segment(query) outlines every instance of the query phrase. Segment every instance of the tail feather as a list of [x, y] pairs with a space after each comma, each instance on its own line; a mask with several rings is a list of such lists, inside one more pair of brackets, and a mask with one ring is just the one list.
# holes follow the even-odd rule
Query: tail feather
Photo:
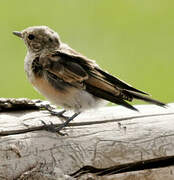
[[116, 104], [121, 105], [132, 110], [137, 111], [139, 110], [137, 109], [133, 106], [122, 99], [118, 97], [117, 97], [114, 95], [101, 89], [95, 87], [89, 84], [86, 85], [86, 90], [90, 93], [97, 97], [107, 100]]
[[143, 101], [158, 105], [159, 106], [165, 107], [166, 105], [166, 104], [157, 100], [151, 98], [147, 96], [145, 96], [136, 92], [128, 90], [123, 90], [123, 93], [127, 95], [129, 97], [131, 97], [139, 100], [143, 100]]
[[121, 100], [123, 101], [118, 102], [118, 100], [113, 100], [114, 103], [121, 105], [127, 108], [135, 111], [139, 111], [139, 110], [130, 104], [125, 101]]

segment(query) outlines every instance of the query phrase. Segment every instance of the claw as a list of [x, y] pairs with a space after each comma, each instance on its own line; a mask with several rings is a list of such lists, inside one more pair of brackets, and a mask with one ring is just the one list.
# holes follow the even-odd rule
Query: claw
[[42, 124], [47, 126], [47, 124], [42, 120], [40, 120]]
[[60, 117], [63, 117], [63, 113], [67, 112], [65, 111], [67, 110], [64, 110], [59, 112], [53, 111], [49, 111], [51, 114], [52, 115]]
[[62, 115], [67, 111], [65, 110], [61, 110], [63, 111], [58, 112], [48, 109], [48, 111], [49, 111], [51, 115], [59, 117], [61, 117], [65, 118], [66, 117]]
[[54, 125], [50, 120], [50, 124], [54, 126]]
[[60, 117], [64, 117], [63, 114], [64, 112], [65, 114], [66, 110], [63, 110], [59, 112], [54, 111], [55, 107], [54, 109], [51, 105], [47, 104], [42, 104], [38, 107], [45, 109], [51, 113], [49, 114]]

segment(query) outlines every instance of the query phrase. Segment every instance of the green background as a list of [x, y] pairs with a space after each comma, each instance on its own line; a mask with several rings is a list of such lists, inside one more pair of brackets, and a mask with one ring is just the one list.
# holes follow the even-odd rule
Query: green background
[[173, 75], [174, 67], [174, 0], [48, 0], [31, 0], [27, 1], [23, 0], [0, 0], [0, 97], [15, 97], [44, 98], [35, 91], [27, 80], [23, 68], [23, 63], [26, 51], [23, 41], [12, 35], [12, 31], [25, 29], [26, 27], [36, 25], [46, 25], [52, 28], [59, 33], [61, 40], [65, 42], [78, 51], [90, 58], [95, 59], [100, 66], [115, 75], [132, 85], [153, 95], [153, 97], [165, 102], [172, 102], [174, 99], [174, 79]]

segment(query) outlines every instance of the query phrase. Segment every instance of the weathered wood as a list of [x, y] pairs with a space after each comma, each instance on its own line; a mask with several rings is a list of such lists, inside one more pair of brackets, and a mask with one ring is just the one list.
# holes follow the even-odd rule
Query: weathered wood
[[48, 124], [51, 122], [55, 124], [59, 124], [63, 121], [55, 116], [51, 116], [48, 111], [30, 110], [21, 111], [1, 112], [0, 117], [0, 179], [40, 179], [44, 180], [67, 179], [82, 179], [86, 180], [90, 178], [102, 180], [104, 179], [125, 180], [141, 179], [142, 180], [158, 180], [162, 179], [169, 180], [174, 178], [173, 171], [173, 166], [157, 169], [139, 171], [120, 174], [101, 176], [96, 176], [93, 174], [86, 174], [78, 178], [73, 178], [68, 175], [73, 173], [87, 165], [97, 168], [106, 168], [117, 165], [155, 158], [170, 156], [174, 156], [174, 104], [169, 104], [169, 107], [163, 108], [152, 105], [138, 105], [139, 112], [131, 111], [119, 106], [115, 107], [107, 107], [89, 111], [83, 113], [76, 118], [65, 131], [69, 136], [62, 136], [43, 130], [41, 120]]

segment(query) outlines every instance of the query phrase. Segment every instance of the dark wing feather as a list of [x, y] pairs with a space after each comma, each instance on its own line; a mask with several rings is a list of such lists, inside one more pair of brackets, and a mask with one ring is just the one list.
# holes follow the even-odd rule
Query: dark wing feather
[[101, 74], [105, 76], [105, 77], [108, 81], [113, 83], [114, 84], [115, 84], [119, 87], [123, 89], [125, 89], [140, 93], [147, 95], [149, 95], [148, 93], [144, 92], [133, 87], [121, 80], [109, 74], [101, 69], [97, 67], [96, 66], [96, 70], [101, 73]]
[[84, 69], [90, 70], [95, 69], [98, 74], [102, 75], [103, 78], [105, 78], [105, 80], [113, 84], [118, 85], [116, 86], [122, 89], [126, 89], [128, 90], [137, 92], [142, 94], [149, 95], [149, 94], [145, 92], [140, 90], [133, 87], [127, 83], [114, 76], [111, 75], [105, 71], [102, 70], [95, 62], [95, 61], [89, 59], [84, 56], [83, 56], [72, 49], [70, 47], [69, 49], [65, 48], [67, 49], [62, 49], [62, 51], [57, 51], [57, 54], [64, 56], [65, 59], [69, 58], [70, 55], [72, 61], [77, 63], [83, 66]]
[[87, 91], [95, 96], [112, 102], [126, 107], [133, 110], [138, 110], [135, 108], [124, 100], [132, 101], [133, 98], [139, 99], [156, 104], [162, 106], [165, 104], [155, 100], [141, 94], [148, 94], [135, 88], [134, 88], [115, 77], [100, 69], [98, 65], [92, 60], [90, 60], [71, 49], [64, 48], [66, 49], [61, 49], [50, 56], [42, 58], [45, 60], [47, 57], [49, 63], [44, 67], [48, 69], [46, 70], [52, 73], [65, 82], [70, 84], [73, 86], [80, 88], [84, 87]]
[[157, 100], [151, 98], [147, 96], [145, 96], [136, 92], [128, 90], [123, 90], [123, 93], [127, 95], [128, 96], [130, 96], [136, 99], [143, 100], [143, 101], [158, 105], [159, 106], [164, 106], [162, 107], [166, 106], [166, 104]]
[[119, 97], [117, 97], [110, 93], [101, 89], [96, 87], [89, 84], [86, 86], [86, 90], [90, 93], [97, 97], [107, 100], [116, 104], [121, 105], [132, 110], [138, 111], [135, 107], [131, 105]]
[[[68, 60], [61, 56], [54, 54], [52, 55], [45, 55], [41, 57], [40, 58], [40, 62], [42, 65], [44, 70], [47, 71], [47, 74], [52, 76], [53, 78], [54, 76], [54, 85], [56, 80], [56, 79], [60, 79], [64, 82], [73, 86], [80, 88], [84, 88], [83, 85], [83, 81], [87, 79], [88, 79], [88, 75], [86, 71], [78, 64], [74, 62], [69, 58], [69, 60]], [[60, 81], [56, 82], [59, 83], [59, 82]]]

